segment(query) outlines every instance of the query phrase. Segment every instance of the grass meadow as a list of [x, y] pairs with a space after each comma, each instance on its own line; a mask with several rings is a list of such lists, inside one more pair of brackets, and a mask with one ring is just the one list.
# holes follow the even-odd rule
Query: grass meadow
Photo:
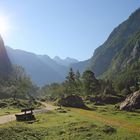
[[139, 140], [140, 138], [140, 118], [139, 111], [137, 112], [131, 112], [119, 111], [114, 108], [114, 106], [110, 105], [108, 106], [92, 106], [92, 110], [87, 110], [72, 108], [65, 108], [59, 109], [52, 111], [47, 112], [49, 113], [40, 114], [36, 115], [36, 120], [35, 122], [31, 124], [27, 122], [16, 122], [16, 121], [5, 124], [0, 126], [0, 140]]

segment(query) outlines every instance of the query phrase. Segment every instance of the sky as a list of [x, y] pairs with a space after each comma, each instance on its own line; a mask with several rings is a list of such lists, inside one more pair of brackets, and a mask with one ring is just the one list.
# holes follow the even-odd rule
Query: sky
[[2, 36], [6, 45], [11, 47], [15, 49], [19, 49], [24, 50], [38, 54], [46, 54], [53, 58], [54, 56], [58, 56], [62, 58], [68, 57], [72, 57], [77, 59], [81, 61], [90, 58], [93, 54], [94, 50], [102, 44], [103, 44], [113, 29], [129, 17], [129, 15], [137, 9], [140, 5], [140, 0], [0, 0], [0, 20], [5, 20], [5, 26], [7, 26], [7, 30], [3, 32], [5, 32]]

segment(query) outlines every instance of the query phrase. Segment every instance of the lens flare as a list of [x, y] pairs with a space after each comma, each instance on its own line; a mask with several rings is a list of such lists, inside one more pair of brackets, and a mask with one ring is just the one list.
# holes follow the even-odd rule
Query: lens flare
[[8, 25], [8, 21], [5, 17], [1, 16], [0, 17], [0, 35], [4, 37], [6, 36], [10, 28], [9, 23]]

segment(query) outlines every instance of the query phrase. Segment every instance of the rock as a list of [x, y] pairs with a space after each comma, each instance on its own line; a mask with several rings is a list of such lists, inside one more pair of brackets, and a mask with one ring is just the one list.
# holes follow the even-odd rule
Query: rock
[[112, 126], [106, 125], [104, 126], [102, 131], [107, 134], [112, 134], [117, 132], [117, 129], [113, 128]]
[[84, 103], [81, 97], [80, 97], [76, 95], [70, 95], [64, 98], [59, 99], [57, 103], [59, 106], [72, 107], [80, 108], [87, 109], [87, 108]]
[[0, 37], [0, 76], [3, 77], [7, 77], [7, 75], [9, 75], [12, 71], [12, 65], [7, 54], [3, 40], [1, 36]]
[[140, 109], [140, 90], [138, 91], [137, 91], [129, 95], [125, 100], [126, 101], [123, 101], [120, 105], [120, 110], [123, 110], [132, 111], [136, 109]]
[[103, 97], [102, 98], [102, 102], [106, 104], [115, 104], [119, 102], [124, 101], [122, 100], [123, 98], [122, 97], [111, 95], [107, 95]]
[[115, 104], [119, 102], [123, 101], [123, 98], [118, 96], [112, 95], [100, 95], [102, 96], [97, 96], [93, 97], [87, 96], [86, 99], [87, 100], [91, 101], [89, 102], [94, 102], [96, 106], [97, 105], [110, 104]]
[[100, 100], [99, 100], [95, 102], [94, 105], [104, 105], [104, 103]]

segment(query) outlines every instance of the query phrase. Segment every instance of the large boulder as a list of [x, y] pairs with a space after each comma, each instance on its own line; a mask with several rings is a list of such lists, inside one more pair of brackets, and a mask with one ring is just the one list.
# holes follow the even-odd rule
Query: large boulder
[[125, 100], [126, 101], [123, 101], [120, 105], [120, 110], [123, 110], [132, 111], [136, 109], [140, 109], [140, 90], [138, 91], [137, 91], [129, 95]]
[[78, 108], [82, 108], [86, 109], [87, 108], [84, 103], [81, 97], [80, 97], [76, 95], [69, 95], [69, 96], [59, 99], [57, 103], [59, 106], [72, 107]]

